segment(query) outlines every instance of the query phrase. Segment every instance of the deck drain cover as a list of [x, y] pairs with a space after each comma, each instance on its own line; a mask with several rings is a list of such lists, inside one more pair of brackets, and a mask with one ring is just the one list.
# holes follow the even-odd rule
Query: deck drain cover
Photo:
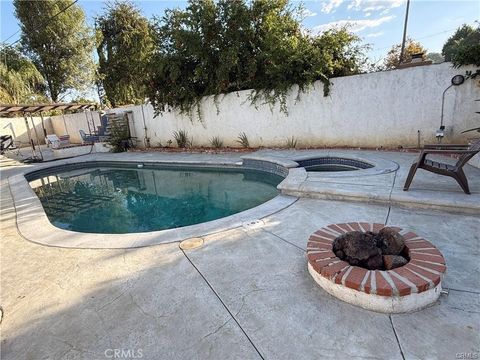
[[242, 227], [247, 230], [252, 230], [260, 228], [264, 226], [264, 222], [263, 220], [255, 219], [256, 220], [246, 221], [248, 222], [243, 222]]
[[179, 247], [183, 250], [189, 250], [198, 248], [202, 246], [204, 242], [203, 238], [197, 238], [192, 238], [182, 241], [179, 245]]

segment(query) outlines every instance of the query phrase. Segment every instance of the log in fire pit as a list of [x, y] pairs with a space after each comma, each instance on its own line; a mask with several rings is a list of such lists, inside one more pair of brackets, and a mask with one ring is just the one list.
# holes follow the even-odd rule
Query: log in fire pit
[[420, 309], [436, 301], [441, 293], [441, 280], [446, 268], [445, 261], [439, 250], [428, 241], [414, 233], [397, 227], [387, 227], [382, 224], [355, 222], [352, 223], [333, 224], [319, 230], [310, 236], [307, 246], [308, 270], [317, 283], [328, 292], [342, 300], [370, 310], [388, 313], [410, 312]]

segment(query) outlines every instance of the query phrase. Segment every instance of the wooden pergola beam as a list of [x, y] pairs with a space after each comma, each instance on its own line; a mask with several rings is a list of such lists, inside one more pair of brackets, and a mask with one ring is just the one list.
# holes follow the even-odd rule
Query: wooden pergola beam
[[31, 114], [39, 112], [55, 110], [81, 110], [95, 108], [98, 106], [95, 104], [65, 103], [55, 103], [53, 104], [0, 104], [0, 114], [23, 113], [27, 113]]

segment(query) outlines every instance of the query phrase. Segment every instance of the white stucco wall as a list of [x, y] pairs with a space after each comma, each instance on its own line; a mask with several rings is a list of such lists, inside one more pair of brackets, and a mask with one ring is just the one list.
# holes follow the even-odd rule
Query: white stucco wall
[[58, 135], [70, 135], [70, 142], [74, 144], [79, 144], [82, 142], [79, 130], [84, 130], [88, 135], [89, 131], [86, 115], [87, 114], [89, 120], [91, 123], [91, 115], [93, 115], [95, 126], [100, 126], [100, 121], [98, 112], [93, 112], [87, 111], [86, 113], [82, 111], [78, 113], [64, 115], [65, 117], [65, 122], [61, 114], [59, 115], [50, 117], [54, 133]]
[[[14, 137], [16, 141], [16, 145], [19, 147], [29, 146], [29, 143], [26, 124], [23, 117], [13, 117], [9, 118], [0, 118], [0, 135], [10, 135]], [[28, 127], [31, 131], [31, 136], [35, 144], [44, 144], [45, 140], [40, 117], [33, 117], [33, 125], [30, 117], [28, 115]], [[49, 117], [44, 117], [44, 124], [47, 134], [53, 133], [52, 126]], [[38, 139], [36, 138], [36, 134], [38, 135]]]
[[[254, 107], [249, 104], [247, 91], [220, 96], [218, 112], [211, 97], [204, 100], [202, 106], [202, 122], [170, 111], [154, 118], [153, 109], [149, 104], [144, 106], [147, 135], [152, 146], [165, 145], [168, 140], [173, 140], [173, 131], [186, 130], [196, 146], [208, 146], [212, 136], [219, 136], [227, 146], [238, 146], [237, 140], [238, 134], [245, 131], [252, 146], [285, 146], [287, 139], [293, 136], [298, 140], [298, 146], [338, 146], [379, 147], [416, 146], [420, 130], [420, 144], [435, 142], [435, 131], [440, 125], [442, 94], [455, 74], [463, 74], [472, 68], [453, 69], [449, 63], [337, 78], [333, 79], [330, 96], [324, 98], [322, 83], [317, 83], [314, 89], [301, 95], [300, 101], [296, 102], [297, 92], [294, 88], [288, 98], [288, 116], [280, 112], [278, 105], [271, 111], [268, 105]], [[463, 85], [451, 88], [446, 92], [445, 102], [444, 123], [446, 127], [444, 142], [465, 142], [467, 137], [459, 133], [464, 130], [479, 125], [480, 120], [474, 111], [480, 111], [480, 102], [473, 101], [480, 98], [480, 81], [467, 80]], [[123, 109], [133, 111], [136, 135], [143, 140], [145, 134], [141, 106], [136, 106]]]
[[[109, 110], [113, 112], [133, 111], [130, 123], [133, 135], [139, 139], [138, 145], [144, 147], [145, 130], [151, 146], [166, 145], [168, 140], [174, 141], [173, 131], [186, 130], [196, 146], [209, 146], [212, 136], [219, 136], [226, 146], [240, 146], [236, 141], [240, 133], [245, 132], [252, 146], [285, 146], [288, 138], [295, 137], [301, 147], [343, 146], [364, 147], [406, 147], [417, 146], [419, 134], [421, 144], [435, 142], [435, 132], [440, 125], [442, 92], [450, 85], [451, 78], [457, 74], [465, 74], [466, 70], [475, 70], [474, 66], [455, 69], [448, 63], [390, 71], [335, 78], [328, 97], [323, 97], [323, 84], [317, 83], [314, 89], [300, 95], [300, 101], [296, 101], [297, 91], [293, 88], [287, 100], [288, 116], [279, 111], [278, 104], [272, 111], [268, 105], [251, 106], [248, 100], [249, 90], [219, 97], [218, 112], [212, 97], [205, 98], [201, 106], [202, 122], [174, 112], [167, 112], [155, 118], [151, 105], [143, 105], [144, 117], [140, 106]], [[480, 79], [474, 80], [469, 79], [461, 86], [451, 88], [446, 92], [445, 102], [444, 123], [446, 127], [444, 143], [467, 142], [468, 136], [460, 134], [463, 130], [480, 125], [480, 116], [474, 112], [480, 110], [480, 102], [473, 101], [480, 98]], [[73, 143], [80, 143], [79, 129], [89, 131], [84, 112], [65, 116], [68, 132]], [[66, 134], [63, 116], [53, 116], [51, 120], [54, 132], [58, 135]], [[99, 124], [98, 114], [94, 112], [95, 124]]]

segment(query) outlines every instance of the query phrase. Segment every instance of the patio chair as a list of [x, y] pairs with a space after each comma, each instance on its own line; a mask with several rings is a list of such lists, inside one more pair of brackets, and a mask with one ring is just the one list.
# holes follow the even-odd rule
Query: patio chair
[[99, 136], [90, 134], [86, 134], [85, 131], [81, 130], [79, 130], [80, 135], [82, 139], [82, 143], [91, 143], [98, 142], [99, 140]]
[[58, 149], [64, 147], [70, 146], [70, 136], [68, 135], [61, 136], [59, 137], [55, 134], [48, 134], [50, 135], [46, 135], [46, 139], [45, 140], [47, 145], [51, 144], [52, 149]]
[[[480, 152], [480, 139], [476, 139], [469, 145], [425, 145], [416, 162], [412, 164], [404, 186], [404, 191], [408, 190], [415, 174], [418, 168], [422, 169], [441, 175], [453, 177], [458, 182], [462, 189], [466, 194], [470, 194], [468, 182], [463, 170], [463, 166], [475, 155]], [[452, 165], [431, 160], [426, 158], [428, 154], [456, 154], [460, 155], [455, 165]]]

